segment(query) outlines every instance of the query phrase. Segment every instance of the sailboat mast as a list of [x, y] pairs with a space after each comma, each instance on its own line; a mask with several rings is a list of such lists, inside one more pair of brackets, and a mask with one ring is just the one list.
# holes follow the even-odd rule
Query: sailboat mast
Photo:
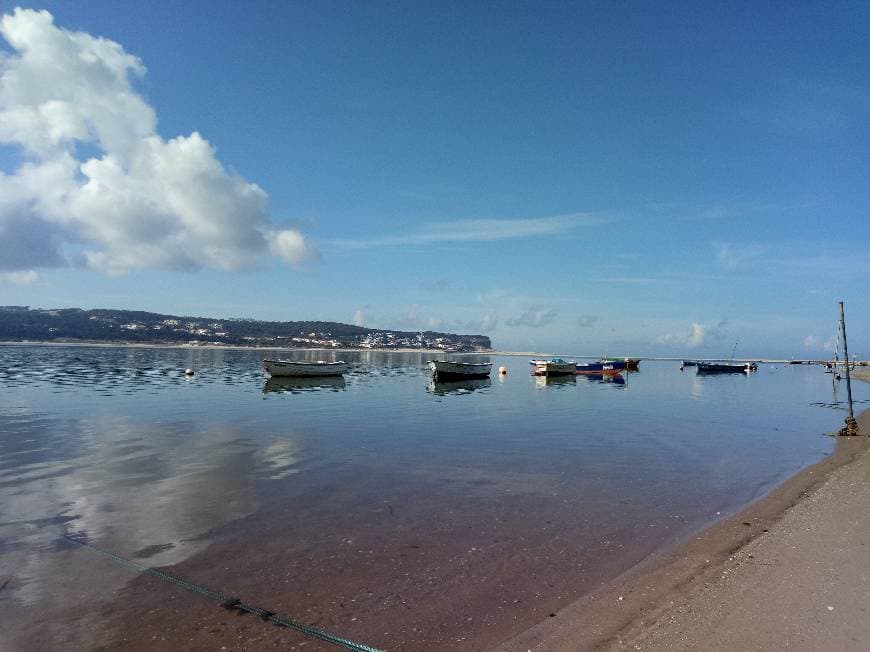
[[847, 387], [847, 392], [849, 419], [854, 421], [851, 387], [849, 363], [849, 358], [847, 345], [844, 310], [844, 302], [840, 301], [839, 303], [840, 309], [840, 316], [841, 328], [843, 339]]

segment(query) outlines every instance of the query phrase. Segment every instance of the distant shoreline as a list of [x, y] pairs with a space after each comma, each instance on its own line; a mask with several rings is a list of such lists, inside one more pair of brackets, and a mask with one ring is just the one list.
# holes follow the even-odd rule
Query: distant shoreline
[[[317, 351], [327, 351], [339, 353], [379, 352], [390, 353], [425, 353], [433, 355], [477, 356], [493, 355], [548, 358], [557, 355], [563, 357], [585, 359], [600, 359], [601, 355], [556, 354], [537, 351], [507, 351], [499, 350], [463, 352], [459, 351], [446, 351], [439, 349], [397, 348], [343, 348], [262, 346], [218, 344], [195, 344], [177, 343], [84, 341], [68, 342], [29, 340], [21, 341], [0, 341], [0, 346], [94, 347], [113, 348], [135, 348], [233, 350], [292, 351], [306, 352]], [[829, 361], [825, 360], [798, 360], [751, 358], [735, 359], [734, 362], [757, 362], [765, 364], [795, 364], [818, 365]], [[716, 361], [721, 359], [713, 358], [630, 356], [606, 356], [611, 359], [633, 358], [638, 360], [680, 362], [687, 359], [703, 361]], [[863, 370], [857, 369], [852, 373], [859, 378]], [[858, 364], [867, 365], [867, 361]]]
[[367, 352], [371, 351], [401, 353], [410, 353], [415, 352], [435, 354], [470, 355], [484, 355], [503, 354], [489, 351], [479, 352], [447, 352], [437, 349], [397, 348], [345, 348], [299, 347], [231, 345], [215, 344], [201, 344], [138, 342], [72, 342], [38, 341], [0, 341], [0, 346], [35, 346], [60, 347], [134, 348], [175, 349], [198, 350], [245, 350], [303, 352], [318, 351], [339, 352]]

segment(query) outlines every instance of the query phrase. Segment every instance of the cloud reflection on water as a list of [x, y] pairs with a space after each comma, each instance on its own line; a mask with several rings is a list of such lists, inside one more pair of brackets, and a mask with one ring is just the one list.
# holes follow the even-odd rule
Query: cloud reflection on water
[[97, 415], [88, 420], [49, 419], [0, 406], [0, 422], [17, 419], [16, 430], [21, 433], [21, 420], [30, 424], [24, 436], [7, 439], [0, 446], [0, 560], [4, 569], [13, 569], [6, 592], [26, 606], [66, 601], [54, 578], [62, 577], [72, 551], [58, 549], [62, 534], [72, 534], [124, 556], [137, 558], [152, 566], [174, 565], [208, 546], [204, 533], [254, 512], [258, 506], [256, 487], [258, 479], [282, 479], [298, 471], [300, 445], [293, 434], [274, 439], [263, 447], [249, 438], [243, 427], [223, 424], [199, 428], [195, 423], [143, 424], [122, 416]]

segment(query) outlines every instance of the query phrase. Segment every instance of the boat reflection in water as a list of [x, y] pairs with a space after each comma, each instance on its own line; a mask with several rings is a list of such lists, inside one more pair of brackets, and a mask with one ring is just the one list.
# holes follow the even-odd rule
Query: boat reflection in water
[[459, 394], [468, 393], [490, 387], [491, 383], [491, 378], [481, 378], [479, 379], [438, 382], [432, 380], [426, 385], [427, 392], [438, 395]]
[[556, 386], [576, 385], [576, 375], [535, 375], [535, 383], [537, 387]]
[[614, 374], [610, 373], [611, 374], [583, 374], [583, 377], [587, 379], [590, 382], [609, 384], [621, 386], [625, 386], [625, 378], [619, 373]]
[[300, 393], [310, 391], [343, 391], [346, 387], [346, 382], [343, 376], [305, 377], [271, 377], [265, 381], [262, 390], [264, 394], [273, 393]]

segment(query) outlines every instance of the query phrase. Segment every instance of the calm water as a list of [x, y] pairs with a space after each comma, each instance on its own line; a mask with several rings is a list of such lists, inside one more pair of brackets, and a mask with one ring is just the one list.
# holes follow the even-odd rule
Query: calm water
[[[173, 629], [208, 648], [226, 634], [160, 611], [162, 588], [62, 540], [65, 533], [151, 566], [166, 566], [192, 580], [281, 607], [284, 614], [389, 649], [483, 648], [538, 620], [640, 560], [760, 496], [789, 475], [831, 452], [835, 440], [823, 435], [842, 425], [845, 380], [838, 391], [819, 367], [763, 365], [754, 375], [699, 376], [672, 363], [647, 361], [615, 383], [582, 377], [552, 380], [530, 377], [527, 358], [491, 356], [494, 367], [507, 366], [508, 375], [466, 384], [432, 385], [424, 366], [428, 354], [340, 354], [355, 365], [342, 381], [268, 381], [260, 369], [261, 351], [7, 346], [0, 352], [0, 648], [96, 646], [139, 635], [174, 617]], [[107, 607], [119, 599], [136, 606], [136, 625], [125, 611]], [[867, 384], [853, 384], [857, 401], [870, 398]], [[307, 359], [334, 359], [330, 353], [315, 353]]]

